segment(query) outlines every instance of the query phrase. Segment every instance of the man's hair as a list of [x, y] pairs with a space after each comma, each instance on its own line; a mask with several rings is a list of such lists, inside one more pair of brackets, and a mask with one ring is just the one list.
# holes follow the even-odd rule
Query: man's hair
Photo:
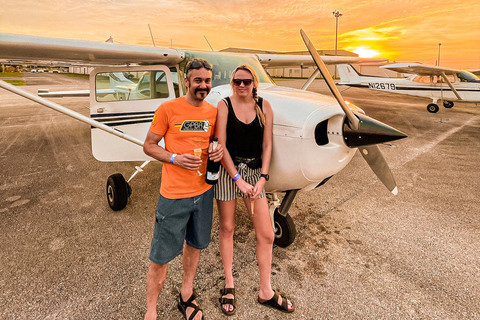
[[188, 80], [191, 72], [191, 70], [197, 70], [203, 68], [208, 69], [206, 70], [212, 71], [212, 66], [207, 60], [199, 58], [197, 58], [190, 60], [187, 64], [185, 70], [185, 75]]

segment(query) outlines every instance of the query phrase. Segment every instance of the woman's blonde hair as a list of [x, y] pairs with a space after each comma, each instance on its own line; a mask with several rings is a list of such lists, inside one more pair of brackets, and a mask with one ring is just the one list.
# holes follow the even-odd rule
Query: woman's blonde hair
[[237, 67], [232, 73], [230, 81], [232, 88], [234, 87], [233, 82], [235, 75], [238, 70], [243, 70], [248, 72], [252, 75], [253, 79], [253, 85], [252, 96], [255, 101], [255, 109], [258, 117], [262, 126], [265, 124], [265, 115], [260, 108], [258, 104], [258, 102], [257, 89], [259, 84], [259, 80], [258, 76], [255, 71], [250, 65], [246, 64], [242, 64]]

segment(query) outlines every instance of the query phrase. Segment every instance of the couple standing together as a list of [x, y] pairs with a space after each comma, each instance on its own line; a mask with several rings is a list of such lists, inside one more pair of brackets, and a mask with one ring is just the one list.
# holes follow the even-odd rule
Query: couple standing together
[[[147, 311], [144, 319], [156, 319], [157, 313], [156, 308], [158, 297], [166, 281], [168, 263], [183, 251], [183, 277], [178, 306], [185, 319], [192, 320], [204, 319], [204, 315], [196, 300], [193, 283], [200, 257], [200, 251], [209, 245], [212, 222], [213, 196], [217, 199], [219, 215], [219, 247], [225, 274], [225, 287], [220, 292], [221, 311], [228, 316], [236, 312], [234, 281], [232, 273], [236, 198], [240, 193], [250, 213], [257, 239], [256, 253], [260, 276], [259, 303], [286, 312], [293, 312], [294, 308], [284, 293], [272, 291], [270, 278], [274, 234], [264, 187], [267, 180], [272, 147], [273, 112], [269, 102], [257, 96], [258, 78], [254, 70], [249, 65], [241, 65], [234, 70], [231, 77], [232, 95], [219, 102], [216, 108], [204, 100], [210, 91], [212, 78], [212, 65], [202, 59], [193, 59], [186, 65], [184, 82], [187, 88], [186, 96], [163, 103], [156, 111], [144, 144], [144, 153], [164, 163], [160, 192], [156, 211], [154, 232], [150, 254], [150, 264], [147, 276]], [[199, 176], [197, 171], [205, 172], [207, 157], [216, 162], [221, 161], [218, 184], [213, 188], [205, 182], [204, 176]], [[203, 140], [201, 159], [192, 154], [194, 137]], [[219, 145], [213, 151], [210, 142], [214, 136], [218, 137]], [[163, 137], [165, 142], [165, 149], [157, 145]]]

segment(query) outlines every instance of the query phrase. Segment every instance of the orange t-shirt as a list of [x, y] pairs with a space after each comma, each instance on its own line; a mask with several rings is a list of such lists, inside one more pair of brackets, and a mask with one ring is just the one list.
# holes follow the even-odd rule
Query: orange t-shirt
[[193, 154], [194, 145], [193, 141], [195, 137], [202, 137], [202, 164], [198, 170], [204, 175], [199, 176], [196, 171], [188, 170], [172, 164], [168, 163], [163, 164], [161, 181], [160, 194], [166, 198], [171, 199], [187, 198], [197, 196], [209, 190], [212, 186], [205, 182], [206, 167], [208, 156], [208, 148], [211, 138], [214, 134], [214, 127], [216, 119], [217, 109], [212, 105], [204, 101], [202, 105], [198, 107], [193, 106], [186, 101], [185, 96], [162, 103], [155, 113], [150, 129], [154, 133], [164, 137], [165, 145], [165, 149], [171, 153], [182, 154], [186, 153]]

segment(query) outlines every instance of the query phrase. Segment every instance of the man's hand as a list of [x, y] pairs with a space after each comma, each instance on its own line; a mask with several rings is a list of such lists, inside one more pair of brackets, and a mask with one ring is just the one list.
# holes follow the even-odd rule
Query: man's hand
[[213, 144], [214, 143], [210, 143], [208, 151], [209, 153], [209, 159], [213, 160], [215, 162], [221, 161], [223, 157], [223, 146], [220, 144], [218, 144], [216, 148], [212, 152]]
[[198, 170], [202, 162], [203, 161], [199, 158], [191, 154], [186, 153], [184, 154], [180, 154], [175, 157], [174, 162], [173, 164], [185, 169], [190, 170]]

